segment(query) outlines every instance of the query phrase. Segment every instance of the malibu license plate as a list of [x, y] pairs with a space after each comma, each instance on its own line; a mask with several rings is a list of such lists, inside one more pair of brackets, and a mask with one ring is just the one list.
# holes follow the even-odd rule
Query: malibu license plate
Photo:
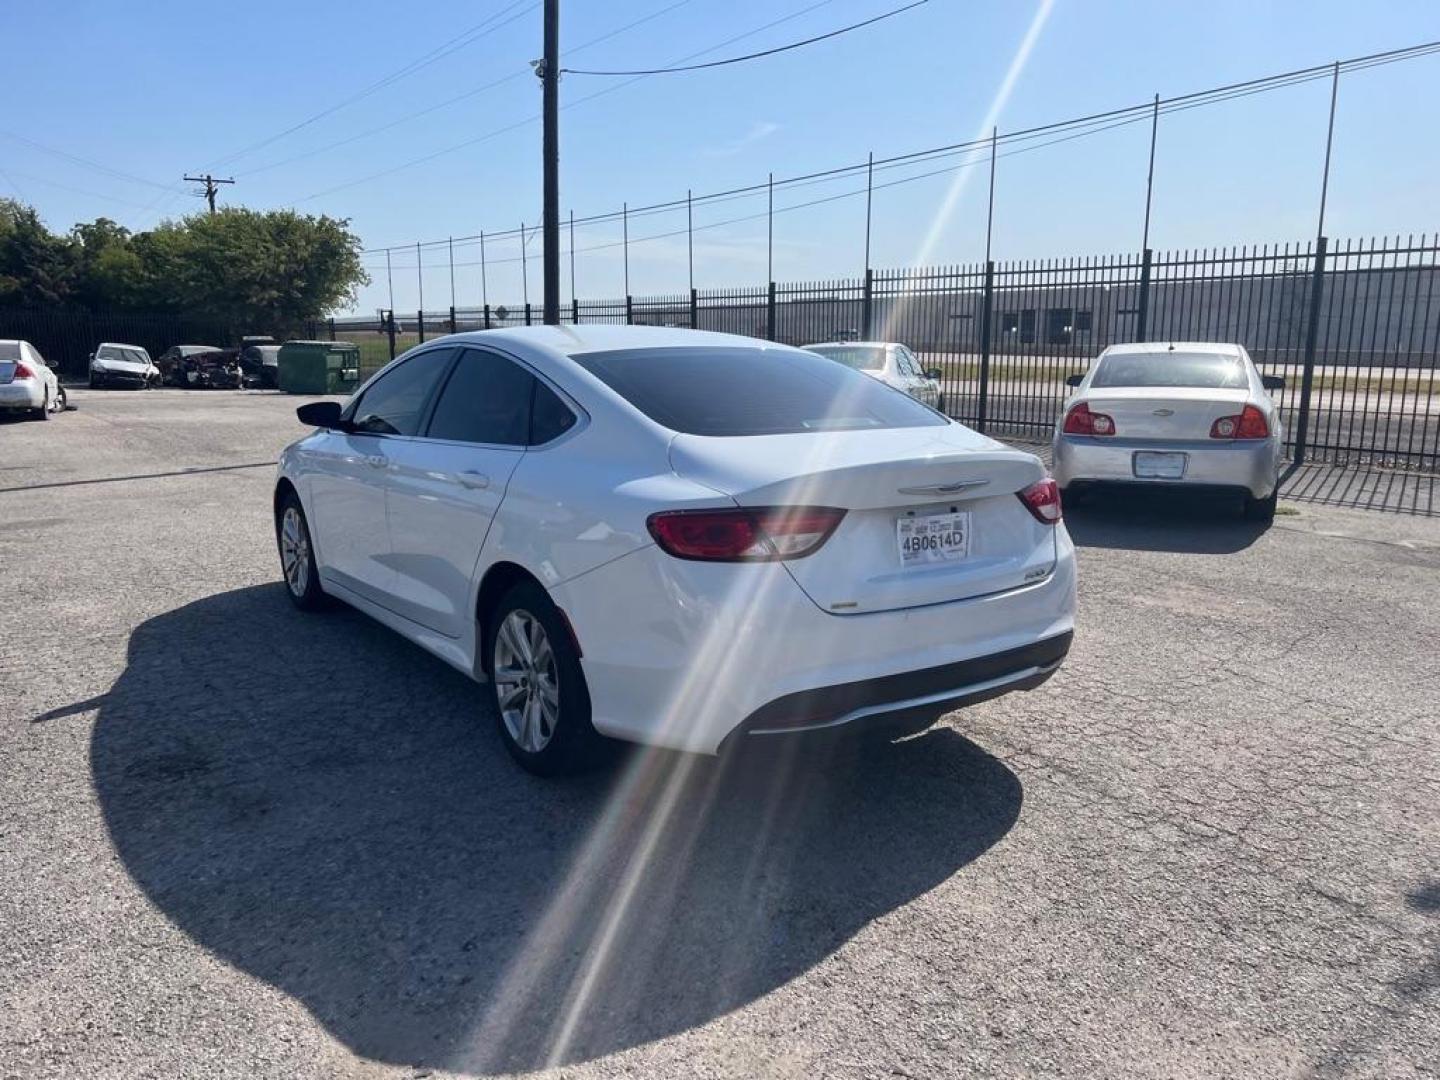
[[905, 515], [897, 519], [897, 544], [902, 568], [960, 561], [967, 557], [970, 537], [970, 512], [955, 512], [917, 516]]
[[1183, 477], [1187, 461], [1187, 454], [1178, 452], [1165, 452], [1135, 451], [1132, 460], [1134, 474], [1137, 478], [1178, 479]]

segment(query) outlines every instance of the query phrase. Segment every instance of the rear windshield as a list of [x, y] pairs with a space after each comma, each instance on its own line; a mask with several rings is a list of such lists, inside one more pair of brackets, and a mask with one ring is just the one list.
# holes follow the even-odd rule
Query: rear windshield
[[0, 341], [0, 360], [11, 361], [18, 361], [20, 358], [20, 345], [18, 341]]
[[1247, 388], [1248, 382], [1243, 363], [1238, 356], [1209, 353], [1156, 352], [1111, 355], [1103, 358], [1091, 383], [1091, 388], [1152, 387]]
[[885, 359], [885, 350], [883, 346], [865, 346], [837, 345], [835, 346], [812, 346], [806, 347], [811, 351], [856, 370], [883, 370]]
[[948, 421], [904, 394], [813, 353], [798, 350], [696, 347], [578, 354], [572, 358], [650, 418], [676, 432], [709, 436], [734, 436], [947, 425]]

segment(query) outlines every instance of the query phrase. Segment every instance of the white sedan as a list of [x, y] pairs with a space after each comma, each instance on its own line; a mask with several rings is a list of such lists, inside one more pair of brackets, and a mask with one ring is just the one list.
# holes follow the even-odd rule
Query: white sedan
[[1106, 485], [1167, 486], [1232, 492], [1242, 496], [1247, 518], [1273, 521], [1283, 460], [1284, 429], [1270, 391], [1284, 387], [1283, 378], [1260, 375], [1244, 347], [1235, 344], [1177, 342], [1115, 345], [1106, 349], [1085, 375], [1068, 378], [1076, 392], [1067, 400], [1053, 436], [1053, 475], [1065, 493]]
[[850, 367], [897, 389], [942, 412], [946, 406], [939, 382], [941, 373], [938, 368], [924, 369], [916, 356], [903, 344], [891, 342], [847, 342], [810, 343], [803, 348]]
[[26, 340], [0, 340], [0, 411], [21, 411], [35, 419], [48, 420], [52, 414], [64, 410], [67, 402], [65, 390], [60, 384], [57, 375], [46, 363], [37, 349]]
[[661, 327], [523, 327], [454, 335], [414, 348], [372, 377], [344, 404], [316, 401], [297, 410], [302, 422], [319, 428], [282, 452], [273, 506], [282, 567], [291, 600], [309, 610], [331, 596], [353, 605], [490, 687], [503, 741], [520, 764], [541, 774], [581, 767], [606, 737], [713, 754], [725, 745], [844, 725], [918, 730], [963, 704], [1037, 685], [1056, 670], [1069, 648], [1076, 602], [1073, 546], [1060, 520], [1059, 494], [1034, 456], [998, 444], [813, 353], [742, 337]]
[[91, 356], [89, 375], [89, 386], [93, 389], [108, 387], [125, 387], [141, 389], [160, 385], [160, 371], [150, 358], [147, 350], [140, 346], [108, 342], [100, 344]]

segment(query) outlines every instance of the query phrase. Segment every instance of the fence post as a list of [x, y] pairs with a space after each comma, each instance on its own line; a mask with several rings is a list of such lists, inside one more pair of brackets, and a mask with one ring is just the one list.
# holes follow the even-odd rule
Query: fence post
[[776, 341], [777, 292], [775, 281], [770, 281], [768, 287], [767, 310], [767, 341]]
[[530, 326], [532, 322], [532, 310], [530, 302], [526, 301], [524, 306], [525, 312], [525, 325]]
[[1298, 467], [1304, 463], [1308, 443], [1310, 407], [1318, 338], [1320, 307], [1323, 295], [1325, 264], [1328, 241], [1324, 235], [1317, 237], [1309, 301], [1301, 392], [1295, 438], [1294, 464]]
[[633, 325], [633, 298], [628, 294], [625, 299], [625, 317], [626, 325]]
[[329, 339], [332, 342], [336, 340], [335, 333], [335, 321], [333, 317], [327, 319]]
[[[580, 321], [579, 318], [578, 299], [572, 296], [572, 325], [578, 325]], [[572, 286], [573, 284], [573, 265], [572, 267]], [[573, 258], [573, 250], [572, 252], [572, 260]]]
[[873, 298], [874, 272], [872, 268], [867, 267], [864, 280], [862, 302], [862, 325], [861, 338], [868, 341], [872, 339], [873, 309]]
[[980, 335], [981, 339], [981, 350], [979, 374], [977, 417], [977, 429], [983, 432], [987, 424], [989, 374], [992, 344], [994, 262], [987, 260], [983, 286]]
[[695, 288], [691, 286], [690, 293], [690, 328], [694, 329], [698, 329], [698, 294]]
[[1142, 255], [1141, 273], [1140, 278], [1135, 341], [1144, 343], [1147, 339], [1148, 325], [1148, 314], [1152, 261], [1152, 249], [1145, 248]]
[[488, 302], [483, 305], [484, 311], [484, 328], [488, 330], [491, 328], [491, 310]]
[[426, 339], [425, 336], [425, 328], [424, 311], [422, 309], [417, 312], [417, 319], [418, 337], [419, 343], [424, 343]]
[[394, 361], [396, 354], [396, 329], [393, 309], [389, 309], [386, 314], [386, 325], [388, 338], [389, 356], [390, 360]]
[[452, 304], [449, 308], [449, 328], [451, 334], [455, 334], [457, 330], [456, 310], [455, 305]]

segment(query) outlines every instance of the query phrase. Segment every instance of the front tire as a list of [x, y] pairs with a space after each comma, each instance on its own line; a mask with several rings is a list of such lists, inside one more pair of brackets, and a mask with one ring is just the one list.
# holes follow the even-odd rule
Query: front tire
[[514, 584], [489, 614], [485, 623], [484, 656], [489, 660], [490, 688], [501, 738], [512, 757], [525, 769], [542, 777], [579, 772], [597, 764], [605, 742], [591, 725], [591, 705], [579, 659], [568, 625], [543, 588], [530, 580]]
[[319, 610], [325, 606], [326, 598], [321, 587], [307, 520], [297, 495], [291, 490], [283, 496], [276, 520], [277, 542], [287, 594], [298, 609], [309, 611]]

